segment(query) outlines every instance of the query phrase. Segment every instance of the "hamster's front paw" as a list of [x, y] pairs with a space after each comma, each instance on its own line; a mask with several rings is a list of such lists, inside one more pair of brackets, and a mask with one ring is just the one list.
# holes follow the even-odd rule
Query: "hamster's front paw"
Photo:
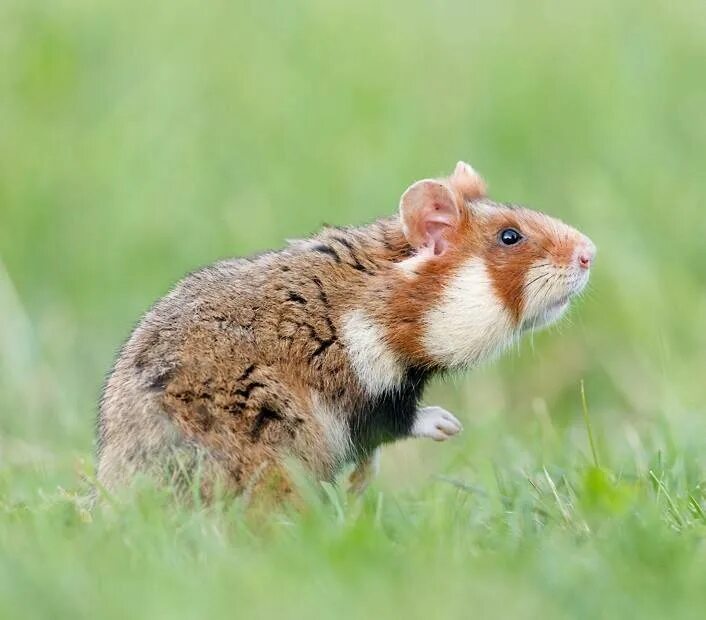
[[418, 409], [411, 433], [414, 437], [429, 437], [436, 441], [443, 441], [448, 439], [462, 430], [462, 425], [454, 415], [442, 408], [437, 406], [431, 406]]

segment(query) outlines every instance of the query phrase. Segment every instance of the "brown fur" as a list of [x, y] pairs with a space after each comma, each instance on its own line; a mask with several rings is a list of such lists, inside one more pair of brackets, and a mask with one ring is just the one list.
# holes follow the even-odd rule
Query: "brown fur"
[[347, 309], [359, 306], [384, 306], [390, 290], [398, 289], [404, 276], [392, 267], [412, 252], [395, 220], [384, 220], [363, 229], [327, 229], [312, 239], [295, 243], [284, 250], [248, 260], [223, 261], [189, 276], [150, 310], [123, 349], [106, 386], [100, 414], [99, 479], [107, 488], [118, 488], [138, 472], [161, 466], [170, 454], [198, 452], [207, 459], [208, 477], [216, 476], [226, 488], [240, 492], [291, 455], [301, 460], [319, 479], [331, 479], [341, 464], [322, 439], [326, 433], [312, 412], [312, 390], [336, 402], [340, 411], [356, 411], [364, 397], [338, 337], [340, 318]]

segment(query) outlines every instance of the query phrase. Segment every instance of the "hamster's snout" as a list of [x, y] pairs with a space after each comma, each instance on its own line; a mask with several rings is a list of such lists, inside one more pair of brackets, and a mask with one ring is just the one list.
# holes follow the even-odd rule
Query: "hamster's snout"
[[583, 269], [588, 270], [594, 262], [596, 253], [596, 246], [591, 240], [585, 237], [577, 247], [577, 261], [580, 268]]
[[584, 290], [588, 283], [591, 267], [596, 259], [596, 246], [589, 238], [575, 230], [567, 227], [565, 235], [557, 235], [559, 242], [552, 246], [550, 239], [548, 245], [559, 249], [548, 260], [541, 260], [530, 267], [522, 292], [524, 305], [522, 325], [523, 329], [543, 327], [558, 320], [568, 308], [572, 300]]

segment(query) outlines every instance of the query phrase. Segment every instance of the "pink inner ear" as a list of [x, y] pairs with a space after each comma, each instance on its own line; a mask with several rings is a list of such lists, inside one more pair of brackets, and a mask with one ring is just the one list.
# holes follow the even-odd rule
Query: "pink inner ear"
[[449, 212], [442, 205], [435, 203], [433, 207], [433, 211], [424, 219], [424, 226], [426, 241], [425, 245], [433, 249], [434, 255], [441, 255], [448, 247], [448, 242], [445, 237], [450, 231], [454, 224], [453, 218]]
[[448, 249], [449, 243], [443, 236], [433, 237], [432, 245], [430, 247], [436, 257], [444, 253]]
[[449, 248], [449, 234], [459, 225], [460, 219], [459, 207], [456, 202], [456, 198], [449, 188], [441, 182], [433, 180], [426, 180], [415, 183], [403, 196], [401, 202], [401, 215], [405, 234], [412, 245], [418, 249], [437, 256], [442, 254]]

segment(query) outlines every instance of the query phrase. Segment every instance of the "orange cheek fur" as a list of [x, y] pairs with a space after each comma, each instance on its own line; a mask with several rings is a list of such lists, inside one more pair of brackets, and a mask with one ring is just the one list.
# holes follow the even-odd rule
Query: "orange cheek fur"
[[503, 252], [503, 248], [491, 248], [484, 256], [485, 263], [491, 278], [494, 290], [516, 322], [520, 321], [524, 305], [523, 289], [527, 280], [527, 274], [531, 265], [541, 257], [531, 249], [518, 248], [519, 251], [511, 254]]
[[525, 239], [522, 243], [514, 247], [504, 247], [497, 240], [497, 234], [501, 229], [509, 227], [521, 230], [526, 229], [514, 214], [510, 212], [496, 215], [482, 220], [479, 224], [479, 230], [474, 243], [475, 247], [472, 251], [483, 259], [491, 279], [492, 285], [496, 294], [516, 322], [520, 321], [523, 309], [523, 290], [528, 272], [532, 265], [542, 257], [542, 250], [529, 239]]
[[[493, 289], [516, 322], [520, 322], [524, 308], [524, 289], [533, 269], [538, 265], [545, 263], [561, 266], [569, 265], [573, 258], [577, 235], [572, 229], [558, 229], [557, 234], [553, 234], [549, 218], [521, 210], [516, 211], [506, 210], [481, 221], [470, 252], [482, 256], [492, 280]], [[503, 246], [496, 240], [498, 232], [507, 227], [517, 228], [525, 236], [525, 240], [516, 246]]]

